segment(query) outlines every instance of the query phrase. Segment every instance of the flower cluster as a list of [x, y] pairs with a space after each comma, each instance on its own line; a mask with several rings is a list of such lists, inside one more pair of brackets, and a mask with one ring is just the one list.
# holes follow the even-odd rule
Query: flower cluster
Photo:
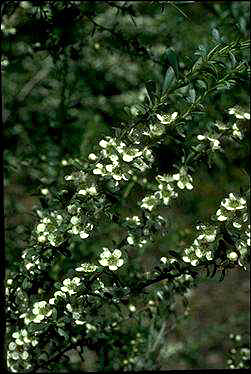
[[173, 174], [171, 177], [173, 181], [177, 181], [177, 184], [178, 188], [182, 189], [187, 188], [185, 189], [192, 190], [193, 188], [193, 184], [192, 186], [193, 179], [187, 172], [186, 168], [185, 167], [181, 167], [178, 174]]
[[88, 263], [84, 263], [82, 264], [74, 270], [76, 270], [78, 272], [82, 272], [87, 273], [94, 272], [97, 268], [97, 266], [93, 264]]
[[70, 295], [76, 294], [79, 286], [81, 285], [81, 281], [79, 277], [75, 277], [72, 279], [68, 278], [64, 279], [63, 284], [62, 288], [61, 286], [61, 291], [65, 293], [66, 294], [68, 293]]
[[249, 369], [250, 367], [250, 348], [248, 348], [248, 345], [242, 342], [242, 336], [238, 334], [233, 334], [231, 333], [229, 337], [234, 343], [234, 348], [231, 349], [229, 353], [230, 358], [229, 358], [227, 362], [229, 369]]
[[221, 132], [231, 136], [234, 138], [241, 139], [239, 140], [243, 139], [243, 135], [241, 131], [237, 125], [236, 123], [230, 124], [227, 126], [224, 124], [220, 122], [216, 122], [215, 124], [214, 122], [215, 127]]
[[134, 338], [130, 340], [130, 344], [128, 344], [127, 349], [127, 356], [123, 361], [124, 370], [126, 371], [131, 370], [135, 367], [135, 364], [137, 364], [139, 352], [142, 348], [142, 345], [144, 341], [142, 334], [138, 332]]
[[159, 137], [165, 133], [166, 127], [167, 124], [171, 124], [176, 118], [178, 115], [177, 111], [176, 113], [175, 111], [174, 113], [166, 115], [162, 115], [158, 114], [156, 115], [158, 119], [161, 122], [157, 123], [153, 123], [148, 126], [147, 130], [143, 131], [143, 134], [150, 137], [151, 138], [155, 137]]
[[[98, 175], [111, 177], [115, 182], [115, 184], [117, 187], [120, 181], [126, 181], [134, 174], [133, 169], [143, 171], [147, 169], [153, 161], [153, 157], [151, 151], [146, 147], [140, 151], [140, 149], [128, 146], [123, 142], [116, 139], [110, 137], [106, 137], [106, 138], [100, 141], [99, 145], [102, 149], [100, 153], [103, 159], [103, 162], [100, 161], [95, 163], [93, 170], [93, 174]], [[89, 155], [89, 159], [96, 160], [97, 156], [93, 153]]]
[[191, 263], [192, 266], [197, 266], [200, 260], [205, 260], [209, 261], [213, 260], [213, 253], [215, 248], [216, 242], [217, 231], [217, 227], [213, 225], [207, 225], [201, 224], [196, 226], [196, 228], [200, 233], [189, 248], [185, 249], [185, 254], [182, 258], [184, 262]]
[[[236, 251], [231, 246], [226, 252], [226, 256], [228, 260], [234, 262], [238, 260], [239, 266], [244, 266], [245, 258], [248, 250], [247, 247], [250, 246], [250, 225], [247, 225], [248, 218], [247, 211], [246, 200], [241, 197], [237, 197], [232, 193], [230, 193], [228, 198], [223, 199], [220, 209], [217, 210], [216, 215], [216, 221], [225, 222], [226, 229], [227, 229], [231, 235], [235, 230], [235, 235], [236, 241]], [[196, 238], [191, 246], [185, 250], [185, 254], [182, 258], [184, 262], [191, 263], [192, 266], [197, 266], [201, 259], [210, 261], [213, 259], [213, 255], [217, 242], [217, 234], [218, 230], [216, 226], [212, 225], [206, 225], [202, 224], [195, 227], [200, 231], [200, 235]], [[244, 226], [248, 228], [243, 230]]]
[[24, 323], [27, 325], [32, 322], [35, 323], [39, 323], [44, 320], [45, 320], [52, 315], [52, 312], [51, 305], [47, 302], [43, 300], [42, 301], [36, 302], [34, 303], [33, 308], [29, 311], [20, 315], [21, 320], [23, 317], [24, 319]]
[[165, 124], [169, 124], [173, 122], [177, 118], [178, 114], [178, 112], [173, 112], [172, 114], [168, 114], [164, 115], [156, 114], [157, 117], [161, 123], [167, 125]]
[[124, 220], [123, 225], [128, 231], [128, 235], [126, 239], [128, 244], [137, 247], [141, 248], [151, 241], [153, 240], [153, 236], [156, 232], [164, 235], [166, 231], [167, 221], [165, 218], [160, 215], [155, 214], [151, 213], [145, 212], [145, 218], [148, 220], [144, 226], [142, 219], [137, 216], [130, 217], [126, 217], [125, 222]]
[[[42, 262], [41, 263], [41, 258], [38, 257], [34, 255], [32, 255], [31, 259], [27, 259], [26, 264], [25, 262], [25, 267], [29, 272], [30, 274], [34, 275], [34, 270], [31, 269], [34, 267], [37, 269], [41, 270], [41, 266]], [[25, 252], [22, 254], [22, 258], [25, 258], [27, 254], [27, 252]]]
[[213, 252], [211, 246], [207, 241], [199, 241], [197, 237], [189, 248], [185, 249], [185, 256], [182, 257], [183, 261], [186, 262], [191, 263], [192, 266], [196, 266], [199, 264], [200, 260], [205, 260], [205, 259], [209, 261], [213, 260], [213, 256], [212, 258]]
[[[89, 200], [89, 198], [98, 194], [97, 187], [94, 178], [87, 173], [82, 171], [76, 171], [64, 177], [66, 181], [70, 183], [74, 182], [74, 186], [75, 185], [77, 190], [76, 195], [86, 196]], [[62, 160], [65, 161], [67, 160]]]
[[122, 254], [120, 250], [119, 249], [115, 249], [112, 254], [111, 251], [109, 249], [104, 247], [103, 250], [103, 251], [100, 255], [101, 260], [100, 258], [99, 262], [102, 266], [107, 267], [107, 265], [110, 270], [114, 271], [116, 270], [123, 265], [124, 261], [124, 260], [120, 258]]
[[[92, 230], [94, 226], [90, 222], [86, 222], [85, 218], [80, 214], [81, 212], [80, 208], [78, 208], [78, 215], [73, 215], [70, 220], [69, 226], [68, 233], [75, 235], [79, 235], [81, 239], [85, 239], [89, 237], [90, 233]], [[72, 212], [72, 205], [68, 206], [68, 211], [69, 213]]]
[[233, 220], [233, 226], [237, 228], [238, 228], [239, 224], [234, 219], [236, 216], [236, 211], [242, 210], [245, 209], [246, 211], [246, 200], [241, 197], [237, 197], [232, 193], [230, 193], [228, 198], [226, 198], [221, 202], [221, 206], [220, 209], [218, 209], [216, 213], [217, 219], [218, 220], [220, 221]]
[[28, 360], [31, 355], [30, 350], [30, 346], [34, 347], [38, 344], [38, 340], [36, 338], [29, 336], [26, 329], [21, 329], [18, 333], [18, 330], [11, 335], [13, 339], [9, 342], [7, 352], [7, 363], [12, 372], [17, 372], [21, 364], [25, 370], [26, 370], [32, 367]]
[[246, 269], [245, 268], [244, 263], [245, 265], [245, 259], [248, 253], [248, 247], [250, 247], [250, 225], [247, 225], [247, 229], [241, 232], [241, 235], [239, 239], [236, 244], [236, 247], [238, 251], [239, 255], [235, 252], [232, 252], [232, 256], [235, 256], [234, 260], [237, 260], [238, 257], [238, 264]]
[[235, 118], [240, 119], [245, 119], [250, 120], [250, 113], [246, 112], [242, 109], [236, 106], [237, 107], [233, 107], [228, 109], [228, 113], [235, 116]]
[[66, 305], [66, 309], [65, 314], [69, 314], [70, 312], [70, 317], [74, 324], [79, 325], [84, 325], [86, 322], [82, 320], [83, 310], [78, 307], [77, 308], [72, 305], [73, 304], [67, 303]]
[[58, 246], [64, 241], [64, 238], [62, 234], [59, 229], [63, 221], [63, 216], [56, 211], [50, 213], [50, 215], [44, 217], [40, 211], [41, 220], [40, 222], [36, 227], [36, 229], [37, 241], [41, 243], [49, 242], [49, 244], [53, 246], [53, 247]]
[[12, 35], [16, 34], [16, 28], [14, 27], [8, 26], [6, 23], [5, 25], [3, 21], [1, 24], [1, 30], [3, 34], [8, 35]]
[[154, 194], [149, 195], [142, 199], [142, 202], [140, 203], [140, 207], [147, 210], [151, 211], [160, 205], [168, 205], [171, 198], [176, 198], [178, 195], [173, 186], [174, 183], [177, 183], [177, 187], [180, 189], [186, 189], [190, 190], [194, 188], [192, 184], [193, 180], [191, 176], [187, 172], [186, 167], [181, 167], [178, 173], [171, 175], [163, 175], [165, 176], [157, 175], [156, 179], [158, 183], [158, 190], [154, 192]]
[[213, 151], [221, 149], [220, 145], [220, 141], [216, 138], [206, 135], [201, 135], [200, 133], [197, 137], [197, 138], [199, 141], [208, 140], [210, 143], [211, 148]]
[[158, 187], [158, 189], [154, 194], [146, 196], [146, 197], [142, 199], [142, 201], [140, 205], [140, 207], [146, 210], [152, 211], [152, 210], [160, 205], [165, 204], [163, 205], [168, 205], [169, 203], [170, 198], [174, 198], [178, 195], [174, 190], [174, 189], [169, 182], [173, 181], [173, 179], [168, 177], [158, 175], [155, 179], [159, 182]]

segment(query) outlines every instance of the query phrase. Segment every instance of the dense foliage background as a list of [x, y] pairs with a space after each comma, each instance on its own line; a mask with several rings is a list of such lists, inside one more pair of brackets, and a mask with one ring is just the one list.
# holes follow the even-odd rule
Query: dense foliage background
[[[204, 56], [217, 44], [246, 41], [249, 37], [250, 1], [215, 1], [211, 2], [177, 1], [85, 1], [5, 1], [2, 6], [2, 85], [4, 132], [5, 241], [6, 273], [18, 271], [22, 252], [28, 245], [32, 227], [37, 223], [36, 211], [56, 202], [51, 198], [57, 194], [64, 174], [72, 171], [71, 158], [84, 163], [91, 152], [95, 152], [99, 140], [123, 131], [143, 112], [139, 120], [144, 121], [144, 104], [156, 100], [162, 87], [171, 87], [172, 73], [170, 66], [178, 68], [175, 74], [184, 76], [200, 56]], [[177, 297], [175, 309], [177, 316], [175, 324], [163, 319], [160, 326], [149, 323], [149, 333], [146, 337], [148, 358], [144, 358], [143, 369], [175, 369], [226, 368], [228, 350], [233, 346], [229, 334], [241, 334], [244, 344], [248, 345], [249, 329], [249, 272], [234, 268], [227, 272], [223, 282], [219, 284], [220, 272], [212, 280], [203, 275], [195, 288], [187, 294], [188, 307]], [[178, 245], [181, 251], [194, 236], [193, 229], [198, 222], [208, 220], [226, 194], [248, 189], [250, 121], [244, 120], [240, 126], [246, 134], [241, 147], [231, 144], [223, 154], [213, 152], [210, 162], [201, 163], [196, 169], [193, 192], [184, 194], [162, 211], [169, 219], [168, 236], [159, 236], [141, 257], [136, 257], [132, 272], [147, 273], [161, 256], [165, 256]], [[247, 76], [249, 53], [247, 49], [238, 52], [237, 59], [246, 60], [246, 66], [235, 79], [224, 82], [216, 94], [206, 97], [203, 104], [205, 113], [195, 115], [185, 126], [193, 131], [198, 128], [203, 135], [208, 122], [227, 121], [227, 109], [237, 105], [249, 113], [249, 80]], [[57, 281], [64, 278], [75, 264], [86, 261], [109, 239], [116, 242], [120, 232], [117, 225], [104, 222], [96, 237], [87, 241], [78, 241], [71, 249], [71, 257], [60, 256], [47, 275], [48, 279]], [[154, 179], [157, 170], [160, 174], [178, 172], [174, 165], [191, 151], [179, 146], [183, 135], [175, 135], [154, 147], [155, 165], [148, 173], [148, 180]], [[193, 100], [193, 89], [189, 86], [169, 94], [162, 111], [183, 113]], [[127, 199], [119, 203], [111, 196], [114, 212], [125, 216], [137, 213], [137, 201], [145, 195], [142, 186], [135, 185], [132, 189], [125, 192]], [[69, 364], [62, 364], [65, 369], [99, 370], [103, 367], [95, 350], [86, 349], [84, 364], [72, 352]], [[107, 368], [117, 370], [123, 361], [115, 351]], [[133, 339], [133, 320], [131, 331], [127, 326], [121, 337], [127, 347]], [[155, 312], [153, 305], [145, 319], [146, 327]], [[194, 89], [198, 83], [194, 76]], [[52, 370], [63, 369], [55, 366]]]

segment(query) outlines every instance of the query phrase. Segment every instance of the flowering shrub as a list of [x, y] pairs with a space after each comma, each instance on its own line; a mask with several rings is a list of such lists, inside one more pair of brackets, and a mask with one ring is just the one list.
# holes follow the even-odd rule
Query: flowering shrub
[[[233, 184], [223, 192], [209, 219], [195, 223], [193, 238], [184, 245], [177, 241], [175, 250], [167, 249], [163, 256], [157, 251], [146, 273], [142, 264], [146, 257], [153, 254], [160, 238], [167, 241], [170, 222], [169, 212], [174, 204], [192, 194], [202, 182], [196, 175], [201, 165], [217, 167], [222, 159], [230, 157], [227, 149], [237, 149], [247, 154], [245, 139], [249, 130], [244, 126], [251, 118], [247, 107], [225, 107], [216, 120], [212, 120], [208, 101], [220, 93], [231, 96], [231, 90], [246, 74], [246, 52], [250, 42], [240, 40], [223, 42], [219, 41], [209, 48], [196, 50], [196, 59], [182, 72], [178, 63], [178, 57], [172, 48], [167, 51], [169, 65], [158, 87], [147, 83], [144, 103], [131, 113], [128, 122], [116, 128], [113, 134], [100, 137], [85, 157], [61, 157], [58, 176], [52, 173], [52, 188], [39, 184], [44, 203], [34, 208], [36, 215], [34, 226], [29, 228], [29, 239], [19, 259], [18, 270], [8, 269], [5, 283], [7, 323], [6, 334], [7, 367], [12, 372], [40, 371], [45, 369], [52, 372], [67, 366], [73, 351], [79, 355], [78, 362], [82, 362], [84, 348], [94, 351], [99, 357], [99, 370], [141, 370], [157, 368], [156, 355], [165, 340], [167, 321], [177, 321], [176, 306], [177, 296], [181, 297], [185, 306], [184, 316], [189, 314], [187, 298], [205, 274], [212, 277], [220, 273], [223, 281], [226, 272], [231, 269], [246, 270], [249, 264], [250, 230], [248, 191], [245, 182], [239, 192]], [[113, 29], [102, 28], [79, 2], [73, 2], [72, 10], [80, 8], [96, 29], [113, 33], [118, 40], [124, 36]], [[241, 359], [231, 358], [228, 362], [229, 368], [246, 367], [248, 359], [247, 348], [240, 348]], [[167, 164], [162, 167], [158, 157], [162, 145], [167, 152], [173, 143], [176, 152], [174, 163], [167, 153]], [[50, 21], [56, 8], [46, 3], [44, 17]], [[12, 28], [3, 26], [4, 34], [13, 34]], [[135, 196], [133, 209], [124, 209]], [[29, 12], [31, 7], [24, 2], [19, 6]], [[161, 354], [171, 355], [172, 349], [166, 350], [162, 347]], [[133, 17], [130, 5], [123, 10]], [[34, 5], [35, 15], [44, 9]], [[114, 2], [116, 8], [124, 8], [119, 2]], [[68, 261], [68, 270], [64, 265], [64, 258]], [[143, 46], [140, 52], [148, 54]], [[182, 344], [173, 350], [182, 350]], [[79, 260], [78, 251], [84, 259]]]

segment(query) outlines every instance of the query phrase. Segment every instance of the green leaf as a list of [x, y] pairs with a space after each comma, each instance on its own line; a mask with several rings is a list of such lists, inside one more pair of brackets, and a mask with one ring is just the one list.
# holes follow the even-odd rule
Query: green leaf
[[234, 67], [236, 64], [236, 59], [234, 55], [231, 51], [229, 51], [229, 55], [231, 62], [232, 67]]
[[69, 336], [68, 332], [61, 328], [58, 328], [58, 333], [61, 337], [62, 335], [66, 340], [70, 337]]
[[164, 56], [163, 56], [165, 60], [167, 60], [170, 65], [174, 70], [177, 79], [178, 77], [178, 69], [179, 67], [178, 58], [175, 51], [171, 46], [169, 49], [168, 47], [164, 53]]
[[28, 289], [32, 287], [32, 283], [26, 278], [25, 278], [22, 284], [22, 288], [24, 289]]
[[170, 66], [167, 70], [165, 76], [162, 89], [162, 93], [165, 93], [169, 88], [170, 90], [171, 85], [174, 83], [175, 79], [175, 74], [174, 69]]
[[189, 95], [187, 96], [187, 100], [189, 103], [193, 103], [195, 102], [196, 94], [194, 89], [189, 89]]
[[145, 85], [146, 87], [147, 92], [150, 100], [152, 104], [154, 104], [156, 96], [157, 87], [156, 86], [156, 82], [152, 80], [148, 80], [150, 81], [147, 81]]
[[213, 28], [212, 31], [212, 36], [218, 43], [219, 41], [220, 43], [221, 39], [219, 32], [217, 28]]
[[200, 88], [203, 89], [207, 89], [207, 84], [202, 80], [197, 80], [197, 82]]

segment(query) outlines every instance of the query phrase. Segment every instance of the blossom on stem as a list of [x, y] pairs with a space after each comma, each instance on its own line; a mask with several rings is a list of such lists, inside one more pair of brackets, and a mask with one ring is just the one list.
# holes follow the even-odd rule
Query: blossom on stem
[[101, 258], [102, 259], [98, 260], [101, 265], [105, 267], [108, 266], [110, 270], [114, 271], [116, 270], [123, 265], [124, 261], [124, 260], [120, 258], [122, 253], [121, 252], [119, 249], [115, 249], [112, 254], [111, 251], [107, 248], [103, 248], [103, 251], [100, 256]]

